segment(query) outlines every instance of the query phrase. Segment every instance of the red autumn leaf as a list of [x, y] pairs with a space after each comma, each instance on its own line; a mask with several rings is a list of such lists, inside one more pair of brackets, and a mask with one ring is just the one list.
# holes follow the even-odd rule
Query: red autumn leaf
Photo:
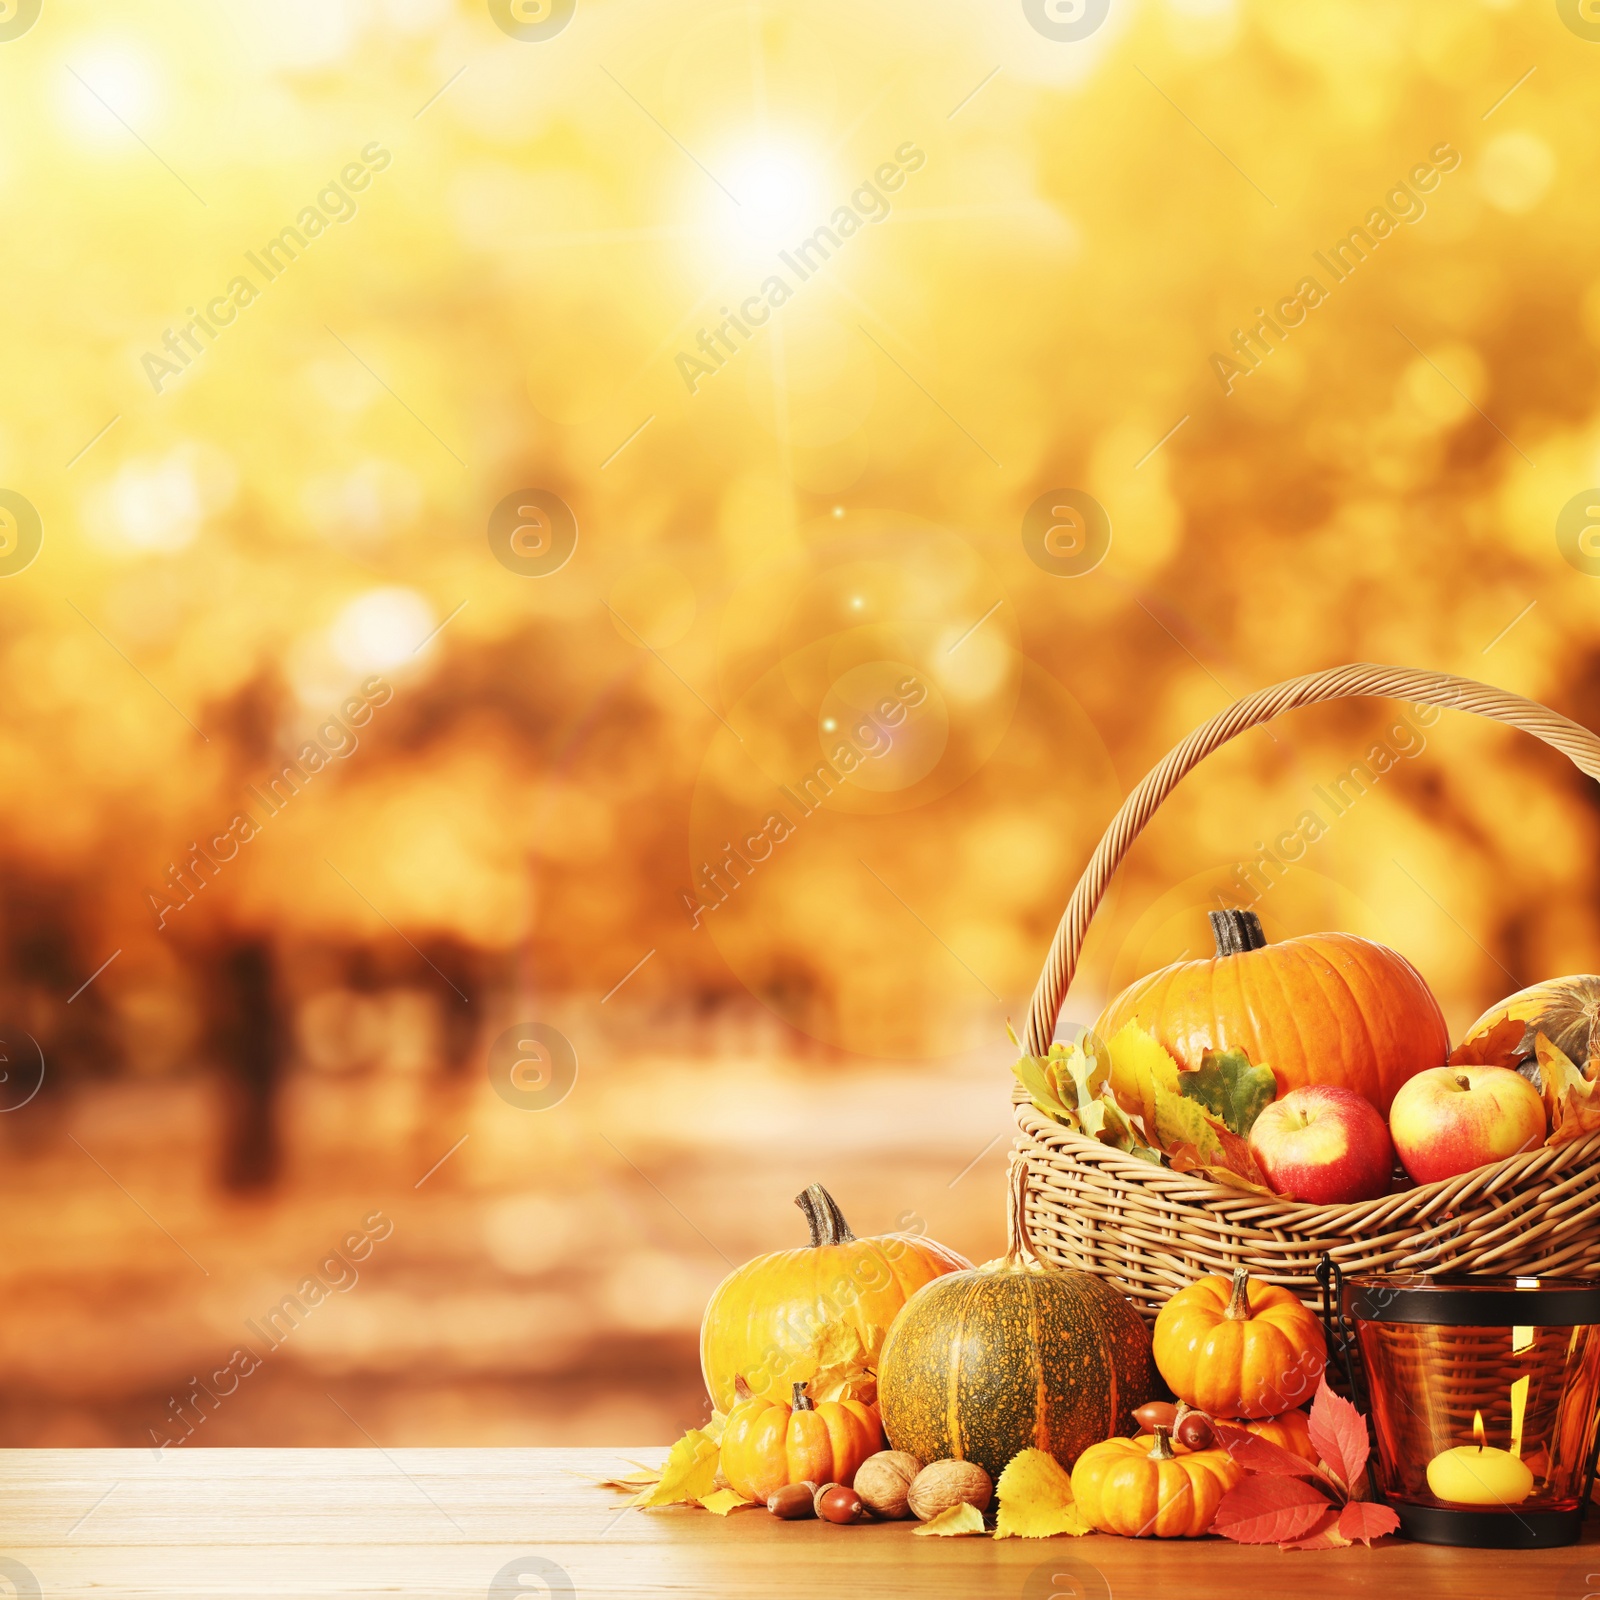
[[1330, 1505], [1323, 1515], [1307, 1534], [1297, 1539], [1282, 1542], [1279, 1548], [1316, 1550], [1346, 1547], [1352, 1543], [1342, 1527], [1340, 1509]]
[[1458, 1045], [1448, 1058], [1448, 1065], [1496, 1065], [1515, 1067], [1525, 1056], [1523, 1045], [1528, 1029], [1526, 1023], [1507, 1016], [1502, 1019], [1486, 1034], [1475, 1040]]
[[1356, 1501], [1348, 1503], [1339, 1515], [1338, 1530], [1348, 1541], [1359, 1540], [1370, 1546], [1373, 1539], [1394, 1532], [1399, 1526], [1398, 1516], [1391, 1508], [1369, 1502]]
[[1215, 1425], [1219, 1439], [1235, 1462], [1249, 1472], [1278, 1477], [1315, 1478], [1319, 1476], [1317, 1468], [1303, 1458], [1258, 1435], [1228, 1423], [1218, 1421]]
[[1347, 1490], [1353, 1489], [1366, 1464], [1370, 1451], [1366, 1421], [1356, 1407], [1329, 1389], [1325, 1376], [1320, 1381], [1309, 1415], [1309, 1438], [1325, 1464], [1341, 1481]]
[[1290, 1541], [1307, 1536], [1321, 1521], [1330, 1508], [1327, 1497], [1310, 1484], [1295, 1478], [1249, 1475], [1222, 1497], [1210, 1531], [1236, 1542], [1257, 1544]]

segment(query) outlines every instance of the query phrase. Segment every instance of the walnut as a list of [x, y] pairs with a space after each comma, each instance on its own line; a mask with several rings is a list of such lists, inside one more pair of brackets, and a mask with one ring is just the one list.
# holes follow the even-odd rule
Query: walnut
[[986, 1471], [974, 1462], [948, 1459], [932, 1463], [921, 1470], [910, 1484], [907, 1497], [910, 1509], [919, 1520], [926, 1521], [957, 1504], [968, 1503], [982, 1511], [988, 1508], [992, 1495], [992, 1483]]
[[907, 1495], [911, 1484], [923, 1468], [915, 1457], [905, 1452], [888, 1450], [879, 1452], [868, 1458], [857, 1471], [852, 1487], [865, 1505], [877, 1518], [888, 1520], [902, 1519], [910, 1515]]

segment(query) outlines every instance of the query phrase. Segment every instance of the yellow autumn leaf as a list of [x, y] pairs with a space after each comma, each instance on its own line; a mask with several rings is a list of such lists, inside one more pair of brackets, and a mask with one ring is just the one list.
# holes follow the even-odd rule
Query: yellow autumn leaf
[[649, 1488], [659, 1482], [661, 1477], [661, 1469], [648, 1467], [636, 1462], [627, 1462], [635, 1470], [629, 1473], [597, 1478], [593, 1480], [603, 1487], [620, 1489], [636, 1492]]
[[815, 1347], [816, 1372], [807, 1381], [807, 1393], [814, 1402], [854, 1399], [870, 1405], [876, 1401], [876, 1378], [870, 1368], [876, 1352], [870, 1346], [873, 1340], [879, 1348], [886, 1330], [875, 1325], [869, 1329], [867, 1341], [853, 1325], [829, 1324], [818, 1338]]
[[1118, 1105], [1127, 1113], [1140, 1116], [1143, 1120], [1147, 1136], [1154, 1139], [1155, 1121], [1155, 1090], [1159, 1088], [1175, 1095], [1179, 1090], [1179, 1067], [1174, 1059], [1153, 1035], [1134, 1021], [1130, 1021], [1105, 1045], [1111, 1060], [1110, 1085]]
[[[1095, 1099], [1080, 1112], [1080, 1124], [1082, 1132], [1089, 1137], [1099, 1139], [1106, 1130], [1108, 1101]], [[1113, 1104], [1110, 1109], [1116, 1110]]]
[[1075, 1044], [1064, 1048], [1058, 1043], [1052, 1046], [1052, 1061], [1058, 1080], [1064, 1075], [1074, 1088], [1079, 1108], [1097, 1099], [1108, 1083], [1111, 1064], [1109, 1054], [1104, 1045], [1092, 1032], [1085, 1030]]
[[727, 1516], [732, 1510], [755, 1505], [757, 1502], [748, 1499], [732, 1488], [722, 1488], [699, 1498], [699, 1505], [719, 1516]]
[[1057, 1082], [1045, 1058], [1023, 1056], [1014, 1065], [1014, 1072], [1028, 1093], [1031, 1101], [1039, 1112], [1066, 1126], [1076, 1126], [1077, 1114], [1072, 1104], [1061, 1095]]
[[982, 1535], [986, 1532], [982, 1513], [970, 1504], [963, 1502], [948, 1508], [913, 1530], [916, 1535], [956, 1536], [965, 1535]]
[[869, 1367], [876, 1368], [881, 1351], [889, 1331], [889, 1324], [868, 1323], [862, 1332], [864, 1358]]
[[823, 1380], [821, 1376], [807, 1384], [807, 1392], [814, 1402], [855, 1400], [869, 1406], [877, 1404], [877, 1379], [871, 1372], [857, 1372]]
[[1196, 1161], [1201, 1164], [1223, 1166], [1228, 1165], [1226, 1153], [1216, 1128], [1198, 1102], [1156, 1086], [1154, 1090], [1154, 1123], [1150, 1130], [1161, 1149], [1171, 1152], [1184, 1145], [1193, 1147]]
[[826, 1325], [814, 1343], [813, 1352], [819, 1368], [853, 1363], [862, 1364], [865, 1358], [865, 1349], [860, 1332], [852, 1325], [843, 1321]]
[[720, 1458], [720, 1445], [702, 1429], [691, 1429], [672, 1446], [658, 1483], [642, 1492], [632, 1503], [639, 1508], [653, 1508], [667, 1505], [701, 1500], [715, 1491]]
[[1044, 1538], [1060, 1534], [1080, 1536], [1093, 1531], [1074, 1503], [1070, 1476], [1052, 1455], [1034, 1447], [1019, 1452], [1004, 1469], [995, 1487], [999, 1506], [995, 1538], [1018, 1537]]

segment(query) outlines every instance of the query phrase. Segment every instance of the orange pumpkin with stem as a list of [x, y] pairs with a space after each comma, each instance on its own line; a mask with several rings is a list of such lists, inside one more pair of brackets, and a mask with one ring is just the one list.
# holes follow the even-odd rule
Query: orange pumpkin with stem
[[1241, 1266], [1230, 1280], [1211, 1274], [1173, 1295], [1158, 1313], [1152, 1336], [1154, 1358], [1163, 1379], [1182, 1400], [1215, 1418], [1258, 1419], [1277, 1416], [1299, 1405], [1314, 1392], [1326, 1363], [1326, 1341], [1318, 1317], [1285, 1288], [1253, 1282]]
[[725, 1412], [735, 1403], [735, 1375], [743, 1375], [755, 1394], [787, 1399], [794, 1383], [808, 1381], [817, 1373], [817, 1340], [829, 1326], [844, 1324], [860, 1334], [865, 1353], [873, 1361], [887, 1329], [907, 1300], [923, 1285], [947, 1273], [972, 1267], [970, 1261], [932, 1240], [905, 1232], [857, 1239], [828, 1191], [814, 1183], [795, 1202], [806, 1216], [812, 1237], [809, 1246], [760, 1256], [732, 1272], [714, 1292], [703, 1315], [700, 1355], [706, 1384], [716, 1407]]
[[721, 1472], [731, 1486], [747, 1498], [762, 1501], [788, 1484], [806, 1482], [851, 1484], [862, 1463], [881, 1448], [883, 1435], [875, 1407], [853, 1400], [812, 1403], [800, 1382], [793, 1385], [793, 1405], [785, 1405], [753, 1394], [742, 1378], [736, 1379], [737, 1400], [726, 1420], [721, 1445]]
[[1342, 932], [1307, 934], [1268, 944], [1255, 912], [1233, 909], [1209, 913], [1217, 948], [1212, 958], [1178, 963], [1140, 978], [1108, 1005], [1093, 1030], [1107, 1041], [1132, 1021], [1151, 1033], [1184, 1069], [1199, 1069], [1205, 1052], [1241, 1048], [1252, 1062], [1272, 1066], [1280, 1095], [1307, 1084], [1336, 1084], [1363, 1094], [1385, 1115], [1399, 1086], [1418, 1071], [1443, 1064], [1450, 1048], [1444, 1017], [1427, 983], [1403, 956], [1385, 946]]
[[1129, 1537], [1200, 1537], [1208, 1531], [1223, 1495], [1241, 1480], [1243, 1473], [1223, 1447], [1179, 1453], [1173, 1449], [1168, 1428], [1158, 1425], [1154, 1437], [1113, 1438], [1091, 1446], [1078, 1458], [1071, 1475], [1073, 1498], [1082, 1516], [1097, 1530]]

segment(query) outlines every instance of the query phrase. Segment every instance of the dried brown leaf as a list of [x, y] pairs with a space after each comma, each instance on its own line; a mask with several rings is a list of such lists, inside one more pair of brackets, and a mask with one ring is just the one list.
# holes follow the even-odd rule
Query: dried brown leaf
[[1452, 1051], [1447, 1061], [1451, 1065], [1496, 1065], [1514, 1068], [1524, 1057], [1523, 1042], [1526, 1031], [1526, 1023], [1508, 1016], [1502, 1019], [1487, 1033], [1473, 1040], [1463, 1042]]
[[1550, 1147], [1559, 1147], [1600, 1129], [1600, 1081], [1585, 1078], [1567, 1055], [1541, 1032], [1535, 1037], [1536, 1056], [1549, 1129], [1545, 1144]]

